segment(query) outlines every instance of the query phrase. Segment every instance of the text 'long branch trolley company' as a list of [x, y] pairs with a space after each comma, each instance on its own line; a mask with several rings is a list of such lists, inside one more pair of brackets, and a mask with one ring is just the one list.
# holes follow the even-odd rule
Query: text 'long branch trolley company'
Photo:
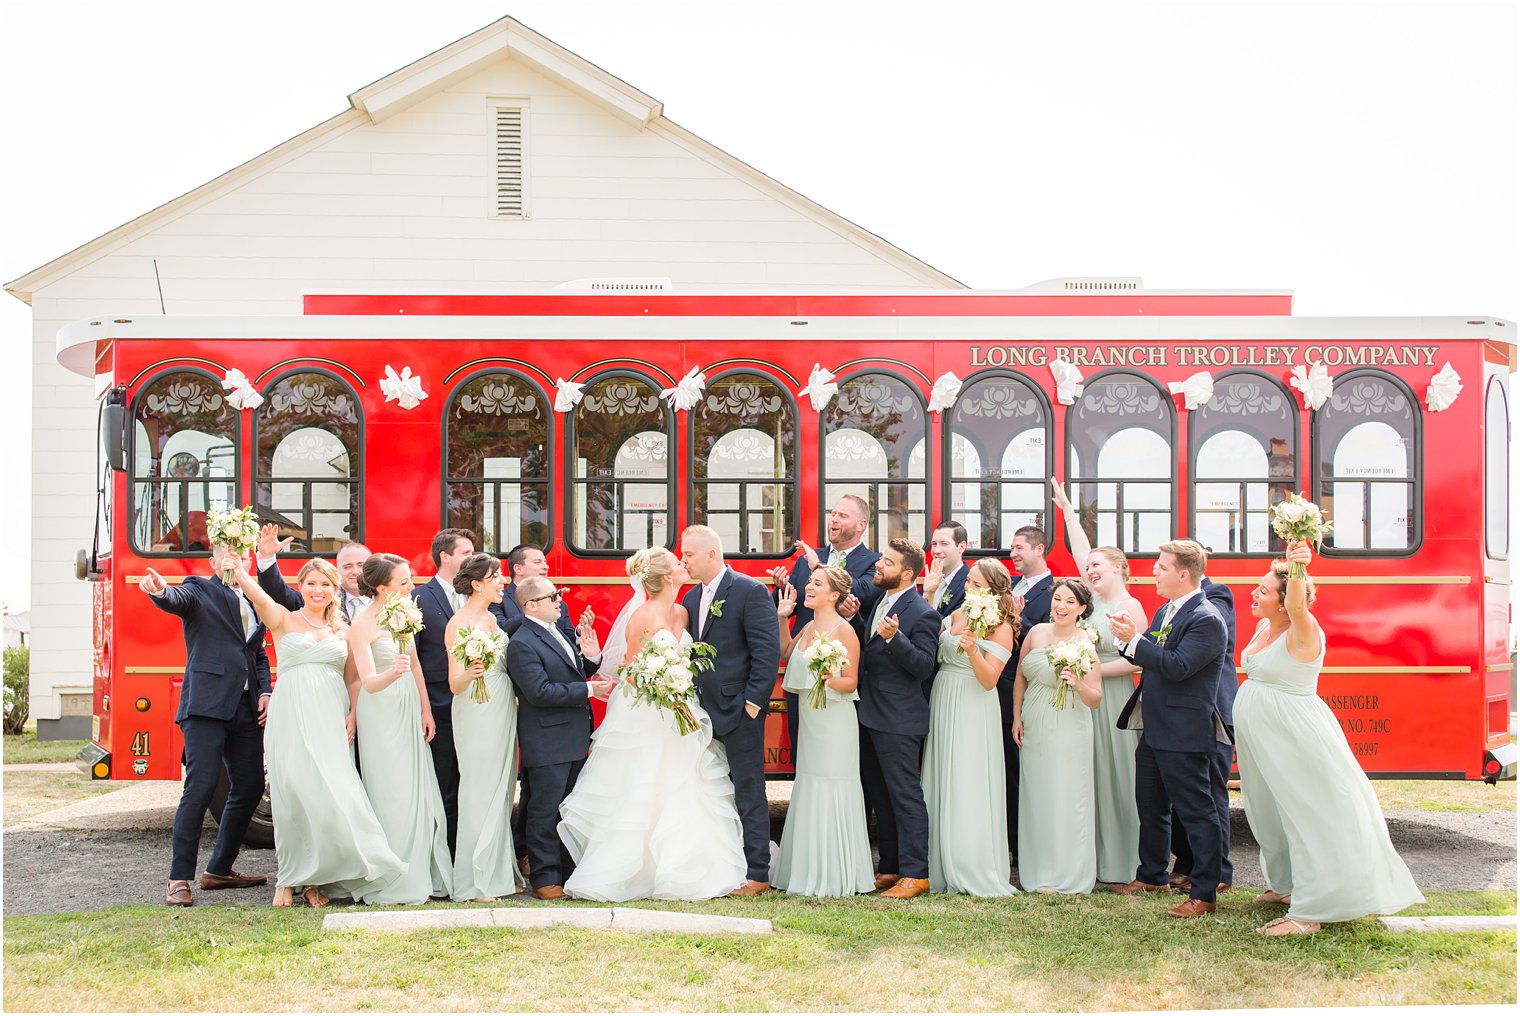
[[[170, 579], [206, 569], [206, 513], [246, 503], [294, 539], [284, 571], [353, 540], [407, 557], [415, 574], [429, 574], [428, 540], [439, 527], [470, 527], [494, 554], [524, 542], [544, 547], [554, 580], [594, 607], [603, 636], [627, 588], [623, 559], [645, 545], [674, 546], [684, 525], [703, 522], [722, 533], [733, 566], [759, 577], [792, 558], [795, 539], [822, 544], [828, 506], [843, 493], [860, 494], [871, 506], [869, 546], [903, 534], [924, 543], [937, 520], [956, 518], [971, 533], [972, 555], [1006, 556], [1013, 531], [1032, 522], [1049, 532], [1054, 572], [1073, 574], [1068, 538], [1050, 504], [1049, 477], [1065, 481], [1092, 543], [1122, 547], [1147, 610], [1158, 605], [1148, 572], [1158, 542], [1189, 535], [1212, 549], [1209, 576], [1236, 589], [1240, 633], [1250, 632], [1248, 592], [1283, 548], [1269, 528], [1269, 506], [1294, 490], [1325, 506], [1336, 526], [1315, 569], [1330, 646], [1320, 688], [1366, 771], [1377, 776], [1511, 778], [1509, 630], [1509, 379], [1516, 366], [1514, 325], [1494, 318], [1293, 318], [1290, 293], [1143, 291], [1135, 280], [1061, 283], [1018, 292], [743, 294], [566, 291], [524, 295], [315, 295], [299, 317], [158, 317], [83, 321], [59, 333], [59, 362], [96, 380], [100, 397], [101, 499], [95, 547], [79, 563], [94, 585], [96, 776], [177, 779], [182, 754], [174, 718], [185, 660], [177, 627], [135, 589], [150, 565]], [[768, 726], [768, 770], [790, 772], [786, 724], [778, 714]], [[1452, 403], [1427, 398], [1433, 378], [1450, 365], [1462, 388]], [[683, 387], [699, 397], [689, 410], [661, 393]], [[415, 397], [398, 399], [388, 368]], [[253, 409], [237, 393], [252, 389], [264, 399]], [[236, 370], [248, 387], [223, 383]]]

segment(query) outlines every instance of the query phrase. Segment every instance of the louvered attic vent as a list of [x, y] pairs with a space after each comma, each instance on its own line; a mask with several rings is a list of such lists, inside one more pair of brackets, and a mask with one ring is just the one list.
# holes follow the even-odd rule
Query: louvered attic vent
[[520, 107], [497, 107], [495, 127], [496, 186], [495, 199], [495, 216], [505, 218], [526, 218], [524, 159], [525, 110]]

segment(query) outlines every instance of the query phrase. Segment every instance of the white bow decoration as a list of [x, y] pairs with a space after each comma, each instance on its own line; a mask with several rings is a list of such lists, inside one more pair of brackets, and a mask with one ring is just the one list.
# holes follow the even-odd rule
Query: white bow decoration
[[248, 378], [240, 369], [233, 368], [228, 370], [222, 385], [227, 392], [227, 400], [235, 409], [242, 410], [258, 408], [265, 400], [263, 396], [254, 390]]
[[1186, 410], [1193, 411], [1209, 402], [1213, 395], [1214, 383], [1211, 375], [1205, 371], [1200, 371], [1179, 382], [1172, 382], [1167, 386], [1173, 395], [1182, 393]]
[[808, 395], [815, 411], [822, 412], [837, 392], [838, 384], [834, 382], [835, 374], [815, 362], [809, 376], [809, 383], [798, 393]]
[[557, 377], [555, 382], [557, 390], [554, 401], [554, 411], [561, 413], [569, 413], [582, 401], [584, 384], [566, 380]]
[[663, 389], [661, 393], [675, 411], [686, 411], [696, 406], [701, 399], [706, 380], [704, 373], [694, 366], [675, 386]]
[[1293, 368], [1289, 383], [1302, 392], [1305, 405], [1312, 411], [1320, 408], [1333, 392], [1333, 383], [1330, 378], [1328, 369], [1322, 362], [1316, 361], [1306, 369], [1300, 365]]
[[1084, 389], [1082, 373], [1071, 363], [1059, 358], [1052, 361], [1049, 366], [1057, 387], [1057, 401], [1063, 405], [1071, 406], [1082, 396]]
[[963, 383], [953, 372], [947, 371], [934, 381], [929, 400], [929, 411], [942, 413], [953, 406], [958, 399]]
[[402, 409], [409, 410], [414, 408], [429, 396], [423, 389], [420, 376], [413, 376], [410, 366], [404, 367], [399, 377], [389, 363], [385, 367], [385, 375], [379, 382], [381, 390], [385, 395], [385, 402], [397, 401]]
[[1435, 412], [1443, 411], [1452, 405], [1463, 388], [1460, 377], [1448, 360], [1441, 370], [1432, 377], [1426, 393], [1426, 404], [1430, 411]]

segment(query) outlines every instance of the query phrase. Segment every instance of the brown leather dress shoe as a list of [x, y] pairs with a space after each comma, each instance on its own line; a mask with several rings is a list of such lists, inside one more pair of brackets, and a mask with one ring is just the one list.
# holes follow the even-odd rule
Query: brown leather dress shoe
[[1189, 875], [1178, 873], [1173, 873], [1168, 880], [1168, 885], [1172, 890], [1186, 893], [1191, 891], [1192, 883]]
[[194, 905], [189, 880], [168, 880], [167, 884], [165, 902], [169, 905], [185, 907]]
[[895, 885], [881, 894], [882, 898], [903, 899], [911, 899], [928, 892], [930, 887], [929, 880], [903, 877]]
[[770, 890], [770, 883], [765, 881], [759, 881], [751, 879], [726, 895], [733, 897], [754, 897]]
[[199, 877], [199, 887], [204, 890], [214, 890], [255, 887], [267, 884], [267, 876], [245, 876], [235, 871], [231, 871], [225, 875], [218, 875], [205, 870]]
[[563, 885], [557, 884], [552, 884], [532, 889], [533, 895], [540, 900], [557, 900], [565, 898], [565, 894], [563, 889]]
[[1172, 891], [1168, 884], [1155, 885], [1135, 880], [1121, 886], [1110, 886], [1108, 891], [1123, 895], [1139, 895], [1150, 892], [1165, 893]]
[[1167, 912], [1170, 916], [1185, 919], [1206, 916], [1216, 911], [1216, 903], [1192, 899], [1188, 900]]
[[874, 883], [877, 890], [884, 890], [895, 886], [900, 879], [900, 875], [896, 874], [887, 874], [877, 874], [874, 878]]
[[1217, 885], [1216, 893], [1226, 893], [1232, 891], [1232, 886], [1230, 883], [1222, 882]]

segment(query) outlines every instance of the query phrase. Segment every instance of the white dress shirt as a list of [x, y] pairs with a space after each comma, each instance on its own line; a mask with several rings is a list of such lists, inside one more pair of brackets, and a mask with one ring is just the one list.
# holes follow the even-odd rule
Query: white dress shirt
[[1048, 569], [1035, 575], [1021, 577], [1013, 590], [1013, 595], [1022, 595], [1036, 584], [1053, 573]]
[[[1203, 595], [1201, 586], [1170, 601], [1168, 611], [1163, 614], [1163, 629], [1175, 617], [1182, 605], [1195, 596]], [[1136, 646], [1146, 633], [1143, 626], [1125, 646], [1121, 652], [1126, 656], [1132, 656]]]

